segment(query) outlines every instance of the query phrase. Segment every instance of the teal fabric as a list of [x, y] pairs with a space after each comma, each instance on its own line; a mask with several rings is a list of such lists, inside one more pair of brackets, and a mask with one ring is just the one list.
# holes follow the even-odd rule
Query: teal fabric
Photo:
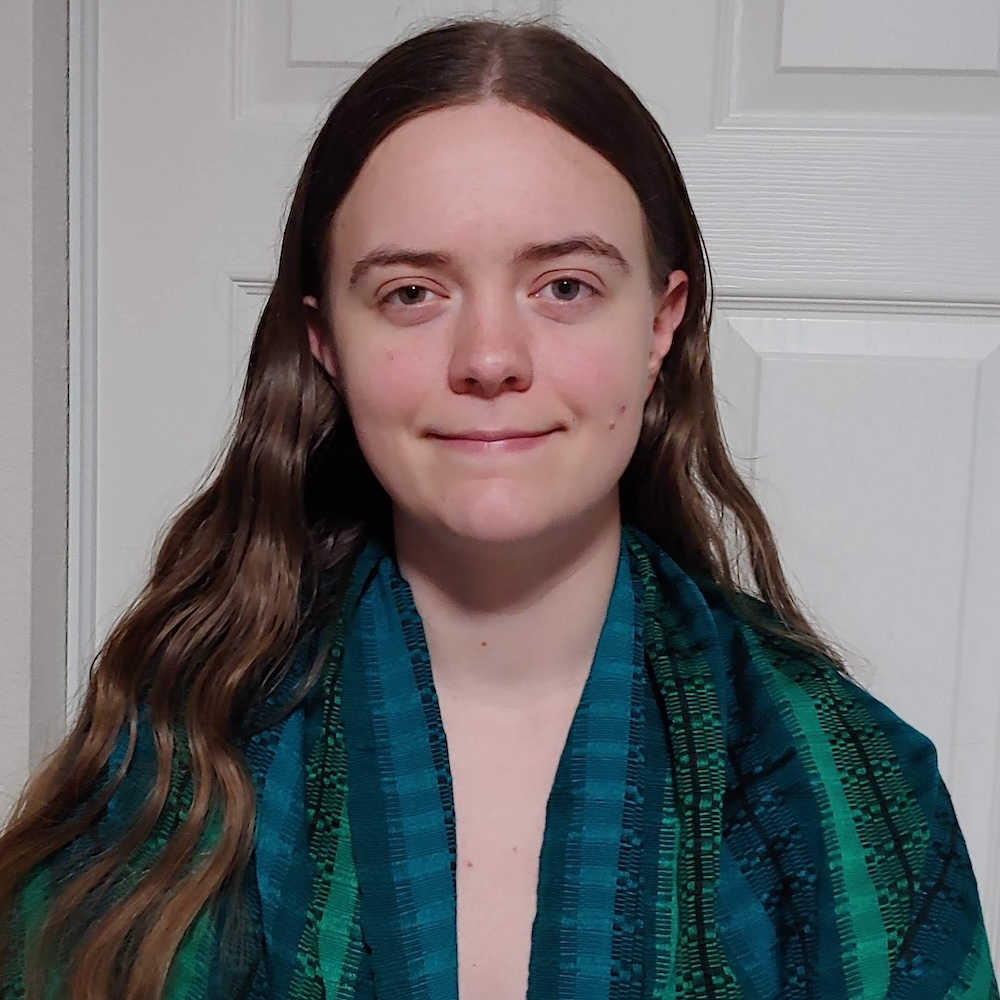
[[438, 780], [448, 766], [443, 753], [434, 753], [443, 732], [437, 731], [429, 739], [427, 699], [433, 697], [428, 659], [412, 625], [396, 614], [391, 561], [384, 559], [358, 612], [359, 627], [350, 634], [345, 654], [359, 669], [345, 671], [345, 724], [350, 821], [361, 900], [361, 927], [375, 958], [375, 992], [380, 996], [410, 996], [417, 1000], [456, 1000], [455, 837], [447, 825]]
[[[344, 693], [350, 818], [360, 893], [362, 930], [376, 958], [374, 987], [377, 995], [458, 1000], [455, 887], [456, 832], [445, 741], [424, 635], [408, 587], [384, 559], [359, 610], [359, 627], [348, 640], [345, 656], [364, 668], [345, 672]], [[645, 693], [645, 673], [627, 550], [622, 546], [609, 612], [554, 781], [540, 866], [538, 913], [528, 997], [592, 996], [605, 991], [622, 927], [616, 926], [619, 862], [635, 754], [629, 753], [637, 735], [632, 728], [633, 702]], [[632, 870], [621, 873], [638, 885], [638, 854], [634, 852]]]
[[619, 995], [640, 983], [633, 953], [642, 940], [636, 934], [639, 906], [641, 793], [640, 780], [643, 715], [648, 685], [641, 637], [641, 611], [632, 583], [629, 553], [623, 542], [614, 586], [593, 662], [556, 773], [548, 804], [540, 861], [536, 922], [533, 928], [528, 998], [606, 996], [610, 976], [619, 984]]
[[[728, 1000], [998, 1000], [972, 867], [930, 742], [823, 660], [754, 623], [767, 609], [688, 576], [642, 532], [625, 525], [615, 587], [590, 676], [559, 765], [546, 819], [530, 970], [530, 998]], [[343, 615], [304, 639], [265, 710], [278, 711], [318, 654], [326, 659], [320, 681], [301, 705], [249, 739], [243, 749], [258, 792], [257, 850], [242, 887], [243, 931], [237, 939], [221, 937], [219, 914], [207, 911], [186, 939], [171, 971], [167, 995], [172, 998], [455, 998], [455, 816], [446, 746], [420, 618], [392, 557], [372, 541], [353, 566]], [[97, 832], [36, 872], [18, 913], [15, 934], [33, 933], [53, 888], [122, 834], [151, 781], [148, 731], [142, 730], [139, 753]], [[103, 906], [136, 884], [181, 821], [192, 793], [181, 731], [176, 772], [157, 832], [108, 895], [80, 914], [81, 935]], [[15, 963], [0, 974], [0, 996], [23, 996], [23, 970]]]

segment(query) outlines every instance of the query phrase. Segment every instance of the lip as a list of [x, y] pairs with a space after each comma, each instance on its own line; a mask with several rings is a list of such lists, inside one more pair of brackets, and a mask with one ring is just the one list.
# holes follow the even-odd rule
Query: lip
[[468, 440], [491, 441], [507, 440], [519, 438], [540, 437], [552, 432], [551, 430], [534, 432], [510, 428], [494, 430], [464, 430], [451, 434], [432, 434], [431, 436], [438, 437], [448, 440]]
[[528, 433], [511, 430], [500, 431], [468, 431], [466, 436], [432, 435], [430, 436], [448, 447], [471, 453], [486, 453], [513, 452], [527, 450], [536, 446], [555, 431]]

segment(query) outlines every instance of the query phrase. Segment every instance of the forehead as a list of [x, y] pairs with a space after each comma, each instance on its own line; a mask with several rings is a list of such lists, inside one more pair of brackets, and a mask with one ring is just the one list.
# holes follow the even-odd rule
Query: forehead
[[591, 231], [635, 254], [643, 247], [642, 213], [634, 191], [622, 175], [596, 151], [554, 123], [513, 105], [491, 101], [428, 112], [394, 130], [370, 155], [334, 217], [333, 260], [335, 269], [344, 266], [347, 258], [382, 244], [395, 243], [424, 247], [433, 245], [470, 254], [491, 254], [538, 239], [552, 238], [570, 232]]

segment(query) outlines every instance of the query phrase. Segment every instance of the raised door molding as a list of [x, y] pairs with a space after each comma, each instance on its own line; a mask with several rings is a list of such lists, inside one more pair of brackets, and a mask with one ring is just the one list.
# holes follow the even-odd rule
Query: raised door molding
[[717, 66], [717, 126], [725, 128], [835, 128], [854, 131], [974, 132], [1000, 133], [1000, 7], [990, 0], [955, 0], [945, 5], [931, 0], [908, 0], [905, 16], [896, 0], [720, 0]]
[[345, 16], [344, 8], [327, 0], [231, 0], [232, 111], [234, 120], [239, 123], [304, 126], [316, 124], [334, 97], [385, 47], [424, 24], [461, 13], [473, 16], [493, 14], [506, 17], [537, 17], [552, 14], [556, 0], [468, 0], [462, 5], [449, 0], [404, 0], [400, 2], [368, 4], [364, 12]]

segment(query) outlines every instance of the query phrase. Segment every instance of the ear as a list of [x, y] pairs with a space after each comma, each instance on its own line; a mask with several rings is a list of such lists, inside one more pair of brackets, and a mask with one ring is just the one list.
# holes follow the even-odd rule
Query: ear
[[311, 353], [333, 379], [338, 380], [338, 367], [334, 350], [333, 339], [328, 326], [320, 310], [316, 298], [312, 296], [305, 296], [303, 300]]
[[660, 295], [653, 321], [653, 338], [648, 361], [648, 379], [646, 395], [647, 400], [652, 391], [661, 366], [672, 345], [674, 334], [683, 319], [687, 303], [689, 281], [686, 273], [679, 270], [670, 272], [667, 285]]

